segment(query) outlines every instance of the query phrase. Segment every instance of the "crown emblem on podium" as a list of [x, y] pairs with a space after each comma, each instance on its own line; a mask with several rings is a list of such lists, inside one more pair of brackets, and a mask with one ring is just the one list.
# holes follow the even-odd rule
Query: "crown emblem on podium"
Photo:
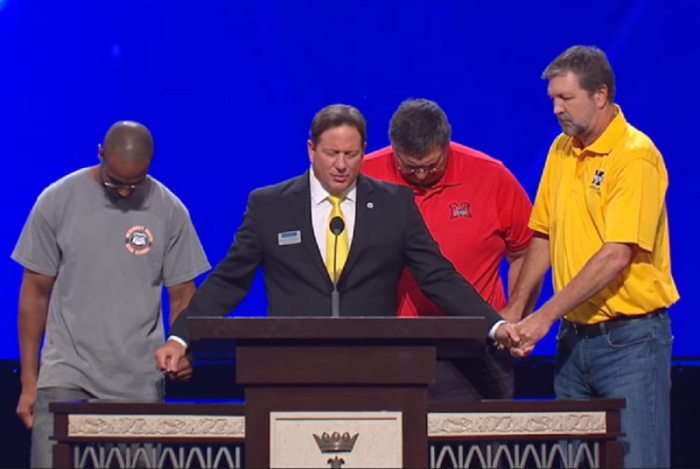
[[331, 434], [324, 432], [319, 436], [313, 433], [313, 436], [319, 448], [322, 453], [345, 452], [351, 452], [353, 449], [359, 434], [358, 432], [352, 437], [348, 431], [342, 434], [338, 432], [334, 432]]

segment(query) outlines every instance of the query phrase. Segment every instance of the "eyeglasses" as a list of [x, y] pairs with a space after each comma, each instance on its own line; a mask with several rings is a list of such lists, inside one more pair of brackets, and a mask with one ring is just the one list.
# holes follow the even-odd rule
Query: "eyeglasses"
[[419, 174], [423, 173], [428, 174], [432, 174], [438, 171], [444, 170], [446, 165], [432, 165], [424, 167], [408, 168], [403, 167], [399, 165], [398, 168], [400, 172], [408, 174]]
[[145, 185], [143, 183], [139, 184], [122, 184], [114, 183], [106, 181], [103, 181], [103, 184], [106, 188], [114, 190], [125, 189], [132, 190], [136, 190], [141, 188]]
[[404, 164], [401, 157], [397, 152], [396, 156], [396, 163], [399, 171], [406, 175], [416, 175], [421, 174], [430, 175], [443, 170], [446, 168], [447, 156], [446, 152], [443, 152], [440, 156], [439, 160], [434, 163], [426, 165], [418, 166], [413, 165], [409, 166]]
[[410, 167], [402, 165], [402, 163], [398, 157], [397, 160], [397, 166], [399, 171], [405, 174], [419, 174], [424, 173], [428, 175], [440, 171], [444, 170], [446, 166], [444, 157], [443, 159], [442, 157], [440, 162], [428, 165], [422, 166], [414, 166]]
[[105, 170], [104, 164], [101, 167], [101, 173], [102, 183], [107, 189], [114, 190], [126, 189], [129, 190], [136, 190], [140, 189], [145, 186], [145, 181], [141, 182], [137, 184], [128, 184], [116, 182], [109, 181], [107, 180], [108, 176]]

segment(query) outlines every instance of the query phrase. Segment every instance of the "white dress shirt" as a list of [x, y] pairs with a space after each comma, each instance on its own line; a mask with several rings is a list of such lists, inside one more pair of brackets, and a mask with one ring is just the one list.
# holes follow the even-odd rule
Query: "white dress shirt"
[[[328, 198], [331, 194], [325, 189], [315, 175], [313, 169], [309, 171], [309, 176], [311, 200], [311, 217], [314, 235], [324, 263], [326, 262], [326, 243], [329, 227], [329, 217], [333, 206], [331, 202]], [[340, 205], [343, 215], [345, 223], [345, 230], [348, 236], [348, 250], [352, 243], [354, 231], [356, 215], [356, 206], [357, 196], [356, 181], [342, 194], [343, 198]]]

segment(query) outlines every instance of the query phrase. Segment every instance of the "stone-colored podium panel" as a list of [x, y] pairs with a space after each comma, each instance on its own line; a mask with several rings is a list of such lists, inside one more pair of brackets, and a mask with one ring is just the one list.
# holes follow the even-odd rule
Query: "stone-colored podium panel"
[[270, 412], [270, 468], [397, 468], [403, 466], [402, 421], [401, 412]]

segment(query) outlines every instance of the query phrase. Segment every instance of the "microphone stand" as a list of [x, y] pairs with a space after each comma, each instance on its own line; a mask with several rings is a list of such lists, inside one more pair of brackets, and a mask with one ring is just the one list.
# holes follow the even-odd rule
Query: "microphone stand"
[[337, 264], [337, 259], [338, 237], [344, 231], [345, 227], [344, 221], [340, 217], [336, 216], [331, 221], [329, 227], [331, 232], [334, 236], [333, 263], [333, 272], [332, 276], [333, 290], [331, 296], [331, 305], [332, 317], [336, 318], [340, 317], [340, 307], [339, 294], [337, 286], [338, 281]]
[[337, 252], [338, 238], [339, 234], [334, 229], [334, 248], [333, 271], [333, 290], [331, 295], [332, 305], [332, 317], [336, 318], [340, 317], [340, 312], [339, 293], [337, 289]]

